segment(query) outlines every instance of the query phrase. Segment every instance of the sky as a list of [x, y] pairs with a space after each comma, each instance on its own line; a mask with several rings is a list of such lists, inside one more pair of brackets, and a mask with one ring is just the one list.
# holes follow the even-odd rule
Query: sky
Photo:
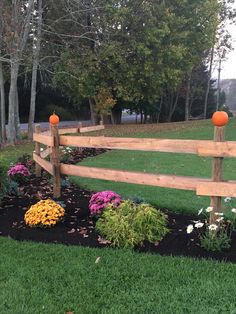
[[[236, 80], [236, 25], [228, 25], [228, 30], [230, 33], [232, 37], [232, 45], [234, 49], [227, 55], [227, 60], [223, 62], [221, 68], [222, 68], [221, 75], [221, 79], [230, 79], [235, 78]], [[214, 73], [213, 71], [213, 75], [216, 79], [217, 75], [217, 70], [215, 69]], [[236, 10], [236, 3], [234, 3], [233, 6]]]

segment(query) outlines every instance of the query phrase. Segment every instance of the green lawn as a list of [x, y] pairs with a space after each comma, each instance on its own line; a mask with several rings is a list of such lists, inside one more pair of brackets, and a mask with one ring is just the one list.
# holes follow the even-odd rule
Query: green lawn
[[[135, 171], [154, 173], [183, 175], [199, 177], [211, 177], [211, 168], [212, 158], [201, 158], [195, 155], [134, 151], [116, 151], [110, 151], [104, 154], [84, 161], [80, 165]], [[113, 182], [101, 180], [73, 177], [73, 181], [82, 186], [95, 191], [106, 190], [113, 190], [125, 197], [135, 195], [140, 196], [157, 207], [164, 208], [178, 212], [192, 213], [196, 213], [201, 207], [209, 205], [209, 198], [196, 196], [195, 192], [161, 188], [147, 186]], [[178, 127], [172, 131], [155, 130], [155, 127], [150, 127], [150, 131], [148, 134], [148, 125], [141, 133], [136, 130], [132, 134], [132, 127], [128, 132], [125, 127], [122, 134], [122, 127], [106, 130], [101, 133], [103, 135], [148, 138], [162, 138], [197, 139], [213, 139], [213, 127], [210, 121], [203, 121], [198, 123], [188, 124], [186, 128], [184, 124], [177, 124]], [[236, 179], [236, 172], [232, 170], [236, 168], [236, 159], [225, 159], [224, 168], [224, 175], [225, 179]], [[232, 119], [226, 129], [226, 139], [236, 141], [236, 120]]]
[[[54, 245], [23, 243], [7, 239], [0, 238], [1, 253], [0, 266], [0, 313], [9, 314], [63, 314], [70, 310], [76, 314], [126, 314], [136, 313], [171, 314], [195, 313], [208, 314], [232, 314], [236, 312], [236, 300], [234, 296], [236, 269], [236, 265], [187, 258], [169, 257], [163, 257], [156, 255], [134, 253], [130, 251], [110, 249], [92, 249], [80, 247], [70, 247], [59, 245]], [[95, 264], [96, 257], [101, 257], [100, 262]]]
[[8, 166], [12, 163], [15, 163], [19, 157], [20, 157], [24, 154], [28, 154], [32, 155], [34, 147], [32, 143], [26, 143], [28, 144], [19, 145], [13, 146], [15, 147], [9, 146], [3, 149], [0, 149], [0, 163]]

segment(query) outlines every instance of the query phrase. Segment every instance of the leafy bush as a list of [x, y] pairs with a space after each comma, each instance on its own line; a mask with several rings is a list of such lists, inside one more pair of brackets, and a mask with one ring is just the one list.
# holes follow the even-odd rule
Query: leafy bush
[[64, 217], [65, 211], [59, 204], [54, 201], [50, 199], [46, 199], [48, 200], [42, 200], [31, 206], [29, 210], [26, 212], [24, 217], [25, 223], [31, 227], [52, 227]]
[[153, 243], [160, 240], [168, 233], [167, 222], [167, 217], [165, 214], [148, 204], [136, 204], [130, 201], [124, 201], [116, 208], [112, 205], [107, 206], [97, 222], [96, 227], [97, 231], [101, 233], [101, 235], [111, 242], [113, 246], [128, 248], [132, 248], [136, 245], [141, 244], [146, 240]]
[[113, 207], [117, 207], [120, 204], [121, 200], [121, 196], [116, 193], [112, 191], [103, 191], [92, 195], [92, 196], [89, 203], [89, 207], [91, 215], [100, 215], [105, 208], [112, 203]]
[[6, 165], [0, 164], [0, 200], [4, 197], [8, 189], [9, 181], [6, 175], [7, 169]]
[[24, 183], [30, 175], [30, 173], [28, 169], [22, 164], [18, 164], [11, 166], [7, 173], [10, 179], [18, 183]]

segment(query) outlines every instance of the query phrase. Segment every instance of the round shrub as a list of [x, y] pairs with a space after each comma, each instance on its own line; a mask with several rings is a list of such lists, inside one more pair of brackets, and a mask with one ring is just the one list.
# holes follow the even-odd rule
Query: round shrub
[[29, 210], [25, 213], [24, 219], [26, 224], [31, 227], [51, 227], [55, 225], [64, 217], [65, 211], [59, 204], [50, 199], [46, 199], [48, 200], [42, 200], [31, 206]]
[[27, 177], [31, 176], [30, 175], [30, 173], [28, 169], [22, 164], [17, 164], [15, 165], [10, 167], [10, 168], [7, 173], [10, 178], [14, 181], [18, 183], [21, 183], [26, 181]]
[[116, 193], [112, 191], [103, 191], [92, 195], [92, 196], [89, 203], [89, 207], [91, 215], [97, 216], [95, 215], [100, 215], [105, 208], [112, 203], [113, 207], [117, 207], [120, 204], [121, 200], [121, 196]]
[[101, 235], [111, 242], [113, 246], [128, 248], [133, 248], [135, 245], [142, 244], [145, 240], [154, 243], [161, 240], [168, 232], [167, 223], [167, 217], [165, 214], [148, 204], [136, 204], [130, 201], [124, 201], [116, 208], [110, 204], [103, 212], [100, 219], [97, 222], [96, 227], [97, 231], [101, 233]]

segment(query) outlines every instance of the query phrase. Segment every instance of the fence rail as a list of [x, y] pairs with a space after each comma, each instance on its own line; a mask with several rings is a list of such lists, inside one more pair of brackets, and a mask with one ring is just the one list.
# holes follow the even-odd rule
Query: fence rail
[[[211, 203], [215, 211], [220, 210], [221, 204], [221, 197], [236, 197], [236, 181], [224, 181], [222, 177], [222, 165], [224, 157], [236, 157], [236, 142], [230, 141], [224, 141], [224, 129], [215, 127], [215, 134], [214, 141], [206, 140], [185, 140], [140, 138], [123, 138], [98, 136], [100, 137], [62, 135], [70, 133], [97, 131], [104, 129], [104, 125], [84, 127], [65, 129], [58, 129], [56, 125], [52, 127], [50, 132], [39, 133], [39, 129], [34, 133], [33, 138], [36, 143], [37, 151], [33, 154], [33, 158], [38, 165], [54, 176], [54, 197], [60, 197], [60, 174], [71, 175], [121, 182], [185, 190], [193, 190], [198, 195], [211, 197]], [[182, 176], [146, 173], [125, 171], [92, 167], [79, 166], [60, 163], [59, 156], [59, 146], [87, 147], [128, 150], [150, 151], [174, 153], [195, 154], [204, 157], [213, 157], [213, 170], [212, 178], [201, 178]], [[39, 143], [49, 146], [45, 151], [39, 153], [39, 147]], [[50, 154], [50, 162], [43, 159]]]
[[200, 156], [219, 157], [236, 157], [236, 142], [215, 142], [208, 140], [178, 140], [170, 139], [132, 138], [103, 137], [86, 137], [84, 136], [79, 138], [74, 136], [60, 136], [60, 145], [66, 146], [81, 147], [105, 148], [110, 149], [129, 150], [152, 151], [160, 152], [179, 153], [196, 154]]

